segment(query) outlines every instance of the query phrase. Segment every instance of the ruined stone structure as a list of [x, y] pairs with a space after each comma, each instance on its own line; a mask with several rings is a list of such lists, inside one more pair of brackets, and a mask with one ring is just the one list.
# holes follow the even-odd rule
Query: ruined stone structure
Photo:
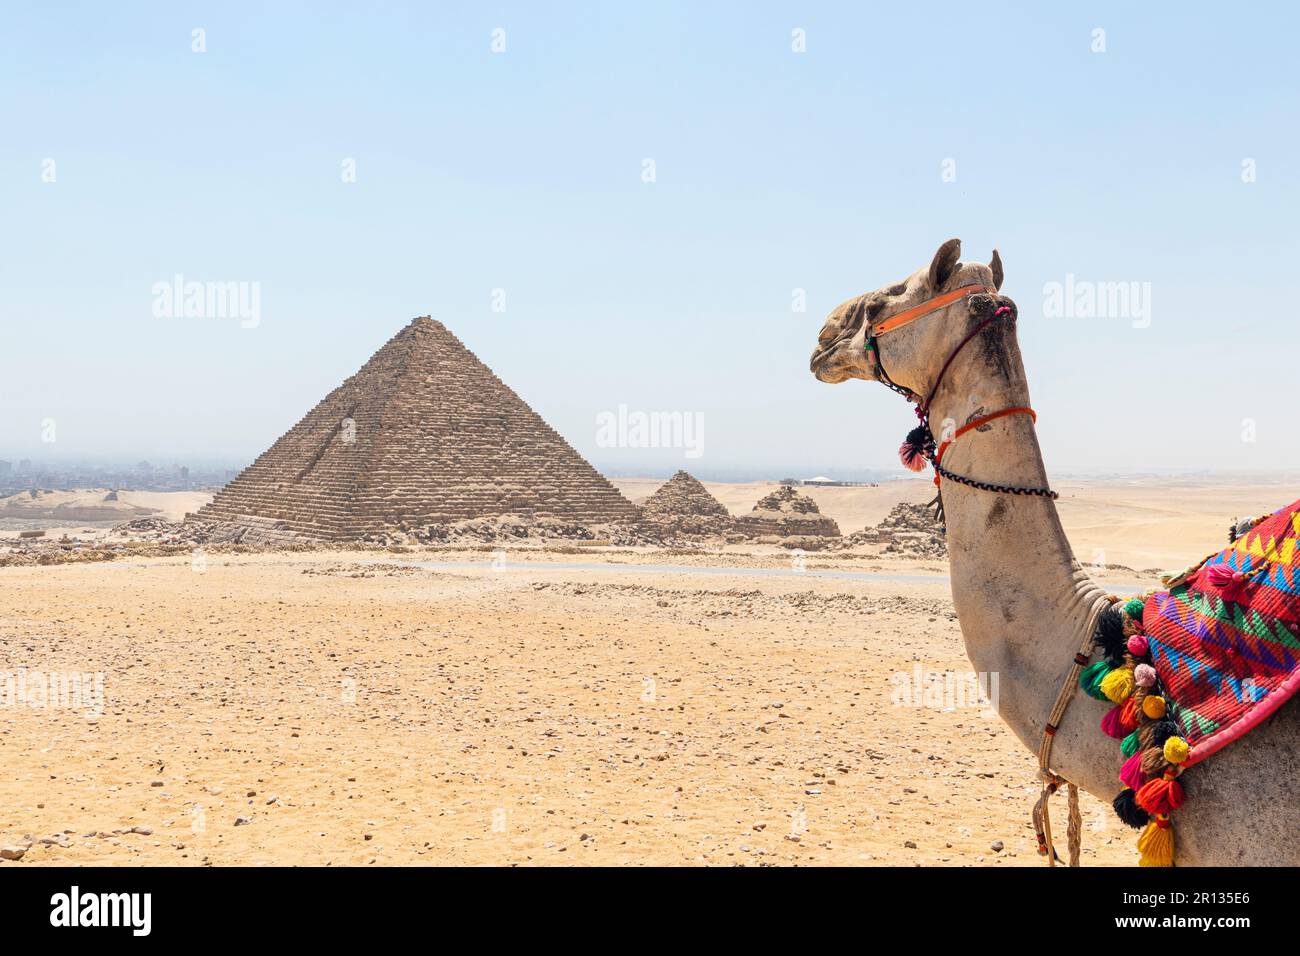
[[283, 538], [354, 539], [397, 529], [420, 529], [470, 519], [509, 515], [599, 523], [636, 521], [640, 512], [439, 322], [423, 316], [412, 321], [221, 491], [194, 516], [200, 520], [230, 522]]
[[834, 520], [821, 514], [816, 502], [789, 486], [783, 486], [759, 500], [751, 513], [736, 519], [736, 529], [751, 537], [775, 536], [780, 537], [840, 537], [840, 530]]
[[883, 545], [883, 552], [918, 557], [943, 557], [947, 555], [946, 541], [931, 509], [926, 505], [898, 502], [878, 525], [865, 528], [842, 539], [839, 545], [845, 549], [874, 545]]
[[688, 535], [708, 535], [723, 534], [730, 530], [734, 520], [727, 509], [696, 479], [684, 470], [680, 470], [642, 504], [643, 522], [657, 530]]

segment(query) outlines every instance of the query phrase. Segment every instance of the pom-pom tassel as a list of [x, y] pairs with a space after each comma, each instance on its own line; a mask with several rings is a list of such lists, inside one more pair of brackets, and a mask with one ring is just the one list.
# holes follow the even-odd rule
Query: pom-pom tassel
[[1127, 637], [1124, 632], [1124, 618], [1121, 612], [1112, 605], [1105, 608], [1099, 616], [1093, 635], [1093, 642], [1110, 662], [1113, 668], [1122, 664], [1127, 644]]
[[1190, 755], [1190, 747], [1184, 738], [1177, 736], [1170, 736], [1163, 745], [1163, 752], [1165, 760], [1171, 764], [1181, 764], [1187, 760]]
[[1121, 745], [1121, 752], [1127, 758], [1131, 758], [1137, 753], [1141, 746], [1138, 734], [1135, 730], [1122, 740]]
[[1153, 722], [1150, 736], [1151, 745], [1163, 747], [1169, 739], [1180, 735], [1180, 729], [1174, 721], [1166, 718]]
[[1148, 823], [1149, 819], [1148, 813], [1137, 805], [1135, 790], [1125, 787], [1115, 798], [1112, 805], [1117, 815], [1123, 823], [1135, 829], [1140, 829]]
[[1142, 753], [1136, 753], [1125, 762], [1120, 770], [1119, 779], [1126, 786], [1135, 791], [1143, 785], [1143, 776], [1141, 770]]
[[1228, 587], [1243, 580], [1245, 576], [1242, 572], [1235, 571], [1225, 563], [1219, 563], [1204, 568], [1206, 581], [1211, 585], [1220, 588]]
[[1114, 707], [1106, 713], [1101, 722], [1101, 730], [1112, 738], [1121, 739], [1128, 735], [1129, 730], [1123, 727], [1122, 722], [1123, 704]]
[[1136, 729], [1138, 725], [1138, 704], [1134, 697], [1130, 697], [1120, 705], [1119, 726], [1124, 732], [1123, 736]]
[[1112, 669], [1101, 682], [1099, 688], [1106, 699], [1118, 704], [1122, 702], [1132, 694], [1135, 686], [1134, 671], [1126, 667]]
[[1143, 776], [1149, 779], [1158, 777], [1166, 770], [1167, 766], [1164, 755], [1162, 746], [1152, 746], [1142, 751], [1140, 765]]
[[1139, 865], [1143, 867], [1169, 867], [1173, 865], [1174, 849], [1174, 838], [1168, 815], [1162, 815], [1151, 821], [1139, 838], [1137, 846], [1140, 854]]
[[1151, 781], [1143, 785], [1137, 792], [1136, 800], [1138, 805], [1149, 813], [1156, 815], [1166, 815], [1182, 806], [1184, 799], [1183, 789], [1170, 770], [1160, 779]]
[[929, 431], [924, 425], [920, 425], [910, 431], [899, 449], [900, 460], [905, 467], [914, 472], [924, 471], [927, 463], [926, 456], [927, 447], [932, 441]]
[[1099, 700], [1107, 700], [1106, 695], [1101, 691], [1100, 686], [1102, 681], [1112, 669], [1111, 665], [1105, 661], [1099, 661], [1091, 664], [1081, 672], [1079, 679], [1079, 687], [1090, 696]]

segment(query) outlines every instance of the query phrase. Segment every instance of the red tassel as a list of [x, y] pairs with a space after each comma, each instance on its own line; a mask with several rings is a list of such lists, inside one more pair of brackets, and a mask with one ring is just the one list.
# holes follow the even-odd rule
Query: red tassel
[[1167, 772], [1163, 778], [1146, 783], [1138, 790], [1136, 799], [1139, 806], [1149, 813], [1157, 815], [1166, 814], [1181, 807], [1184, 801], [1183, 787]]
[[1135, 697], [1131, 696], [1120, 705], [1120, 714], [1118, 718], [1119, 725], [1124, 732], [1119, 735], [1122, 739], [1138, 727], [1138, 705]]

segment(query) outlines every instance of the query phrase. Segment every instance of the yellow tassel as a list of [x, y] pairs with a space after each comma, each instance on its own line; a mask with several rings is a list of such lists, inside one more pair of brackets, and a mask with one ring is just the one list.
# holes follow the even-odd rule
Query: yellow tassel
[[1100, 685], [1100, 689], [1105, 696], [1114, 703], [1121, 703], [1132, 694], [1135, 685], [1132, 670], [1128, 668], [1116, 668], [1106, 675]]
[[1190, 756], [1190, 747], [1184, 739], [1176, 736], [1167, 739], [1164, 745], [1163, 754], [1166, 761], [1173, 764], [1181, 764]]
[[1137, 845], [1140, 853], [1139, 866], [1144, 867], [1169, 867], [1173, 866], [1174, 846], [1174, 838], [1168, 815], [1160, 815], [1149, 823], [1139, 838]]
[[1149, 695], [1142, 701], [1142, 708], [1145, 715], [1152, 720], [1159, 720], [1165, 715], [1166, 709], [1166, 702], [1164, 698], [1158, 695]]

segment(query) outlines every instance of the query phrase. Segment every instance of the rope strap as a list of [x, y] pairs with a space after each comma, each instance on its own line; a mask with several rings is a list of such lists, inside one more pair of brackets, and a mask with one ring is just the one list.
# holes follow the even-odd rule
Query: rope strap
[[938, 447], [932, 462], [935, 470], [935, 485], [940, 487], [940, 477], [981, 490], [1023, 496], [1037, 496], [1056, 500], [1060, 495], [1049, 488], [1036, 488], [1005, 485], [983, 481], [954, 473], [944, 468], [941, 463], [943, 455], [947, 448], [964, 434], [1003, 417], [1019, 414], [1028, 414], [1036, 424], [1036, 414], [1032, 408], [1027, 406], [1017, 406], [1003, 409], [993, 413], [976, 418], [959, 427], [950, 438], [944, 440]]
[[1078, 867], [1081, 848], [1081, 818], [1078, 805], [1078, 787], [1051, 771], [1050, 766], [1051, 749], [1057, 729], [1077, 686], [1078, 677], [1091, 654], [1094, 633], [1100, 613], [1113, 602], [1108, 598], [1098, 598], [1089, 616], [1082, 645], [1072, 661], [1071, 666], [1046, 722], [1038, 753], [1040, 775], [1044, 781], [1043, 790], [1033, 809], [1032, 817], [1039, 845], [1039, 851], [1047, 856], [1049, 867], [1057, 864], [1050, 824], [1049, 797], [1065, 782], [1068, 787], [1068, 818], [1067, 841], [1071, 867]]
[[1028, 414], [1036, 424], [1036, 412], [1029, 406], [1016, 406], [1002, 409], [996, 412], [976, 418], [957, 428], [951, 438], [946, 439], [939, 445], [935, 457], [936, 464], [941, 462], [944, 453], [951, 444], [963, 435], [984, 425], [1001, 418], [1017, 414]]

